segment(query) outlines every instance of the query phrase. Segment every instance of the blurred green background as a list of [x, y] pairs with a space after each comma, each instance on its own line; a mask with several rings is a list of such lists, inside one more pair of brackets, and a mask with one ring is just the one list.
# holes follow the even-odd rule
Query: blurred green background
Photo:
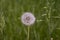
[[20, 20], [22, 13], [27, 12], [32, 12], [36, 18], [36, 22], [32, 25], [31, 24], [30, 30], [30, 34], [29, 32], [30, 37], [29, 35], [30, 40], [60, 40], [60, 0], [0, 0], [0, 40], [27, 40], [27, 26], [26, 26], [21, 23], [21, 18]]

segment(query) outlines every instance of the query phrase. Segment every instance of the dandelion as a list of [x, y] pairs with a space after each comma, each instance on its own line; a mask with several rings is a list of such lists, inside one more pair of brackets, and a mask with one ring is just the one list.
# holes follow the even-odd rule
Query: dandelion
[[30, 25], [34, 24], [35, 20], [35, 18], [33, 14], [29, 12], [25, 12], [21, 17], [21, 19], [22, 23], [29, 26]]
[[28, 32], [27, 36], [27, 40], [29, 40], [29, 35], [30, 29], [29, 25], [30, 27], [33, 23], [34, 25], [35, 19], [35, 18], [33, 14], [29, 12], [25, 12], [21, 17], [21, 19], [22, 23], [28, 26], [28, 30], [27, 34]]

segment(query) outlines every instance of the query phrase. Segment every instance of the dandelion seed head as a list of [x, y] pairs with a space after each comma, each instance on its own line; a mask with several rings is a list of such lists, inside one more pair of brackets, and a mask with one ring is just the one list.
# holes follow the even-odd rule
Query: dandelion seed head
[[21, 20], [23, 24], [27, 25], [31, 25], [34, 24], [35, 20], [35, 18], [33, 14], [29, 12], [27, 12], [23, 13], [23, 15], [21, 16]]

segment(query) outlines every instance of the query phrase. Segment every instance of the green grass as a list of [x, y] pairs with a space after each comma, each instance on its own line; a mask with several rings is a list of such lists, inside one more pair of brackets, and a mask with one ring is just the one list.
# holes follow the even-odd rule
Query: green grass
[[[25, 12], [32, 12], [36, 18], [36, 21], [32, 26], [31, 24], [29, 35], [29, 40], [51, 40], [52, 37], [53, 39], [54, 40], [60, 40], [60, 0], [0, 0], [0, 40], [27, 40], [27, 35], [28, 37], [27, 33], [28, 35], [28, 29], [26, 28], [29, 28], [21, 23], [21, 19], [20, 19], [22, 14]], [[37, 21], [38, 20], [43, 20], [41, 21]]]

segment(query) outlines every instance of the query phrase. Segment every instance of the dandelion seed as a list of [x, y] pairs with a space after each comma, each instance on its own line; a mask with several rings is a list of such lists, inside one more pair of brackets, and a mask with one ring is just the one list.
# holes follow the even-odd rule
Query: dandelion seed
[[35, 20], [35, 18], [33, 14], [29, 12], [25, 12], [21, 17], [21, 19], [22, 23], [29, 26], [30, 25], [34, 24]]

